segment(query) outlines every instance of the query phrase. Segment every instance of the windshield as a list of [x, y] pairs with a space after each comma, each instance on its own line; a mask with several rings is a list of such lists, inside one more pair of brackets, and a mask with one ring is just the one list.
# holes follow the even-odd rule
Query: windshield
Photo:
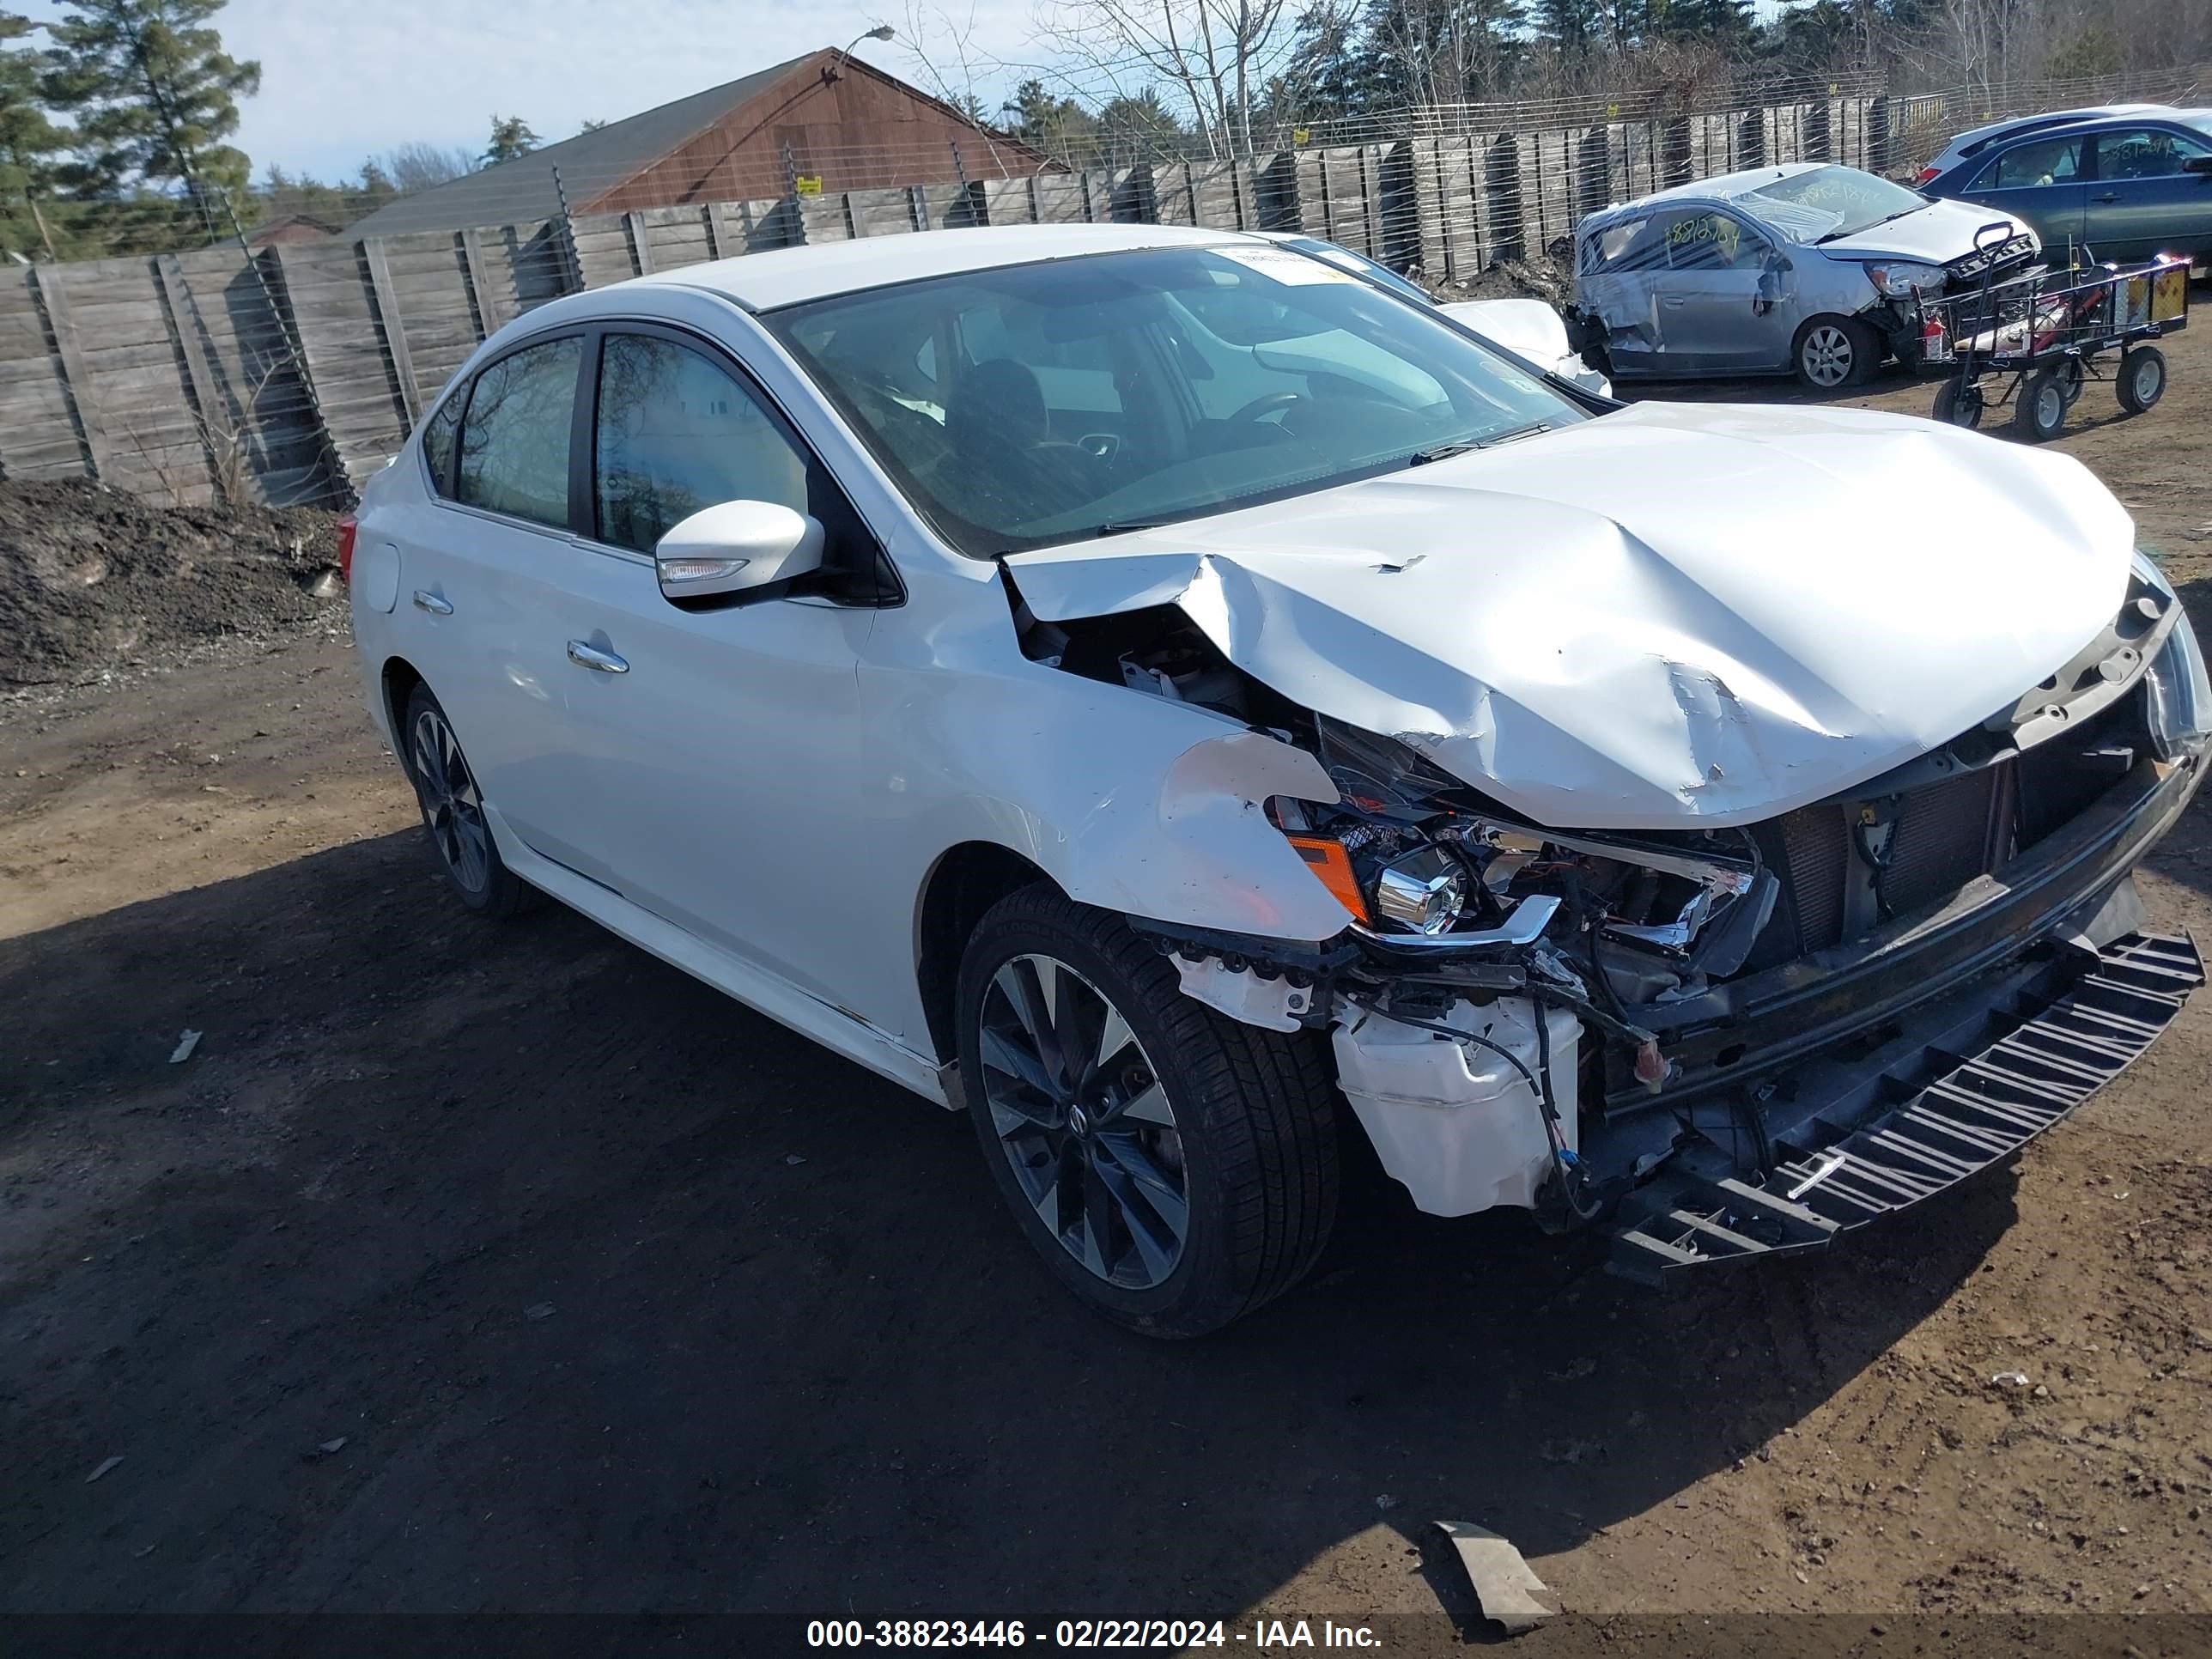
[[1928, 205], [1927, 197], [1856, 168], [1826, 167], [1777, 179], [1735, 198], [1735, 204], [1794, 242], [1814, 243], [1838, 240]]
[[1417, 304], [1431, 307], [1437, 301], [1412, 281], [1376, 261], [1341, 246], [1308, 237], [1287, 238], [1285, 245], [1344, 269]]
[[982, 556], [1185, 519], [1312, 490], [1588, 417], [1583, 411], [1499, 353], [1335, 267], [1280, 246], [1139, 250], [982, 270], [807, 302], [767, 319], [938, 532], [963, 552]]

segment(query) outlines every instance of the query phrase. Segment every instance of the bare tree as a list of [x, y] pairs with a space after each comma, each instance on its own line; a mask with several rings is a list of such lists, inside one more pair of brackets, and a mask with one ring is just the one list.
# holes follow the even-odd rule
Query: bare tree
[[382, 168], [399, 192], [408, 193], [447, 183], [477, 170], [474, 155], [464, 147], [444, 148], [416, 140], [389, 151], [381, 160]]
[[182, 447], [160, 441], [158, 434], [126, 417], [123, 422], [124, 435], [161, 487], [172, 506], [186, 505], [203, 487], [211, 486], [216, 499], [235, 507], [250, 504], [257, 499], [255, 463], [260, 400], [278, 376], [293, 368], [289, 351], [273, 356], [252, 372], [242, 387], [228, 388], [204, 406], [195, 398], [188, 407], [191, 428], [203, 455], [201, 466], [184, 460]]
[[[1005, 64], [975, 46], [976, 23], [972, 3], [964, 17], [957, 18], [943, 8], [925, 5], [921, 0], [908, 0], [896, 35], [918, 82], [936, 97], [956, 108], [975, 125], [1000, 178], [1011, 176], [1006, 161], [994, 142], [985, 102], [979, 88], [981, 75], [1005, 69]], [[878, 27], [890, 27], [878, 15], [869, 20]]]
[[1296, 51], [1295, 16], [1285, 0], [1042, 0], [1035, 27], [1054, 62], [1038, 70], [1093, 106], [1142, 96], [1147, 88], [1164, 85], [1189, 107], [1193, 125], [1212, 155], [1251, 154], [1254, 105]]

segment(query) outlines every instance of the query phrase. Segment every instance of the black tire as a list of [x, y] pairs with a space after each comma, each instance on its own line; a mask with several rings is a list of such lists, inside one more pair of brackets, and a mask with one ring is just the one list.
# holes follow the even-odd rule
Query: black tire
[[417, 684], [408, 699], [398, 740], [402, 763], [416, 793], [428, 840], [448, 884], [469, 909], [489, 919], [506, 919], [527, 908], [536, 891], [507, 869], [484, 816], [472, 773], [443, 708], [426, 684]]
[[1792, 343], [1792, 366], [1801, 384], [1817, 392], [1832, 392], [1862, 384], [1875, 368], [1881, 348], [1873, 330], [1855, 319], [1830, 314], [1812, 318], [1799, 328]]
[[[1060, 1283], [1104, 1316], [1152, 1337], [1192, 1338], [1214, 1332], [1291, 1288], [1310, 1268], [1333, 1230], [1340, 1183], [1333, 1083], [1320, 1037], [1268, 1031], [1229, 1019], [1183, 994], [1172, 964], [1114, 915], [1076, 903], [1042, 883], [1000, 901], [980, 922], [963, 954], [959, 986], [959, 1056], [964, 1096], [985, 1158], [1023, 1233]], [[1127, 1024], [1133, 1045], [1115, 1048], [1124, 1064], [1097, 1070], [1129, 1079], [1127, 1089], [1164, 1097], [1169, 1125], [1117, 1118], [1111, 1079], [1073, 1091], [1097, 1121], [1069, 1127], [1070, 1112], [1004, 1061], [1011, 1012], [1006, 978], [1036, 974], [1039, 957], [1066, 971]], [[1181, 1180], [1184, 1217], [1170, 1266], [1162, 1266], [1156, 1228], [1152, 1256], [1140, 1261], [1128, 1210], [1105, 1206], [1102, 1233], [1119, 1225], [1123, 1243], [1091, 1266], [1075, 1242], [1043, 1219], [1047, 1204], [1060, 1224], [1071, 1209], [1081, 1216], [1101, 1188], [1084, 1173], [1087, 1146], [1132, 1131], [1153, 1137], [1141, 1150], [1153, 1170]], [[982, 1056], [988, 1016], [999, 1062], [987, 1077]], [[1063, 1209], [1057, 1183], [1063, 1176], [1076, 1187], [1076, 1199]], [[1058, 1135], [1029, 1117], [1030, 1102], [1042, 1119], [1059, 1113]], [[1024, 1181], [1051, 1186], [1052, 1197], [1032, 1196]], [[1116, 1152], [1105, 1162], [1117, 1179], [1123, 1171]], [[1100, 1269], [1123, 1267], [1121, 1283]]]
[[2087, 377], [2081, 361], [2077, 357], [2069, 357], [2057, 367], [2067, 408], [2070, 410], [2081, 396], [2087, 386]]
[[2055, 437], [2063, 428], [2069, 403], [2065, 394], [2064, 379], [2059, 368], [2047, 367], [2026, 378], [2017, 389], [2013, 422], [2016, 434], [2024, 441], [2040, 443]]
[[1965, 383], [1956, 376], [1943, 382], [1939, 388], [1934, 403], [1933, 417], [1939, 422], [1972, 429], [1978, 428], [1985, 411], [1985, 401], [1978, 386]]
[[2162, 352], [2154, 346], [2142, 345], [2124, 352], [2116, 381], [2116, 394], [2121, 408], [2131, 416], [2144, 413], [2157, 404], [2163, 393], [2166, 379], [2166, 362]]

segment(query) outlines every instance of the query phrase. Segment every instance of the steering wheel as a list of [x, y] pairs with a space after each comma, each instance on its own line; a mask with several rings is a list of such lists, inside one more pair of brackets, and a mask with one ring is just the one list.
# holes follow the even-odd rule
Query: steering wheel
[[1285, 390], [1262, 395], [1251, 400], [1227, 417], [1228, 424], [1255, 422], [1276, 411], [1288, 409], [1306, 400], [1303, 393]]

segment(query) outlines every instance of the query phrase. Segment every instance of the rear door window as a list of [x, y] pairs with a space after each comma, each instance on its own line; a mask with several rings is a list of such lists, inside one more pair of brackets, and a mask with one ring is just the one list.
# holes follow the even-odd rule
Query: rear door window
[[422, 445], [424, 462], [437, 495], [451, 499], [453, 488], [453, 463], [462, 409], [468, 398], [465, 388], [445, 400], [424, 429]]
[[477, 375], [462, 428], [456, 496], [465, 504], [563, 530], [569, 526], [568, 495], [572, 423], [583, 342], [571, 336], [526, 348], [501, 360]]
[[1620, 275], [1666, 268], [1668, 258], [1667, 231], [1673, 216], [1656, 215], [1610, 224], [1597, 233], [1586, 246], [1585, 274]]

